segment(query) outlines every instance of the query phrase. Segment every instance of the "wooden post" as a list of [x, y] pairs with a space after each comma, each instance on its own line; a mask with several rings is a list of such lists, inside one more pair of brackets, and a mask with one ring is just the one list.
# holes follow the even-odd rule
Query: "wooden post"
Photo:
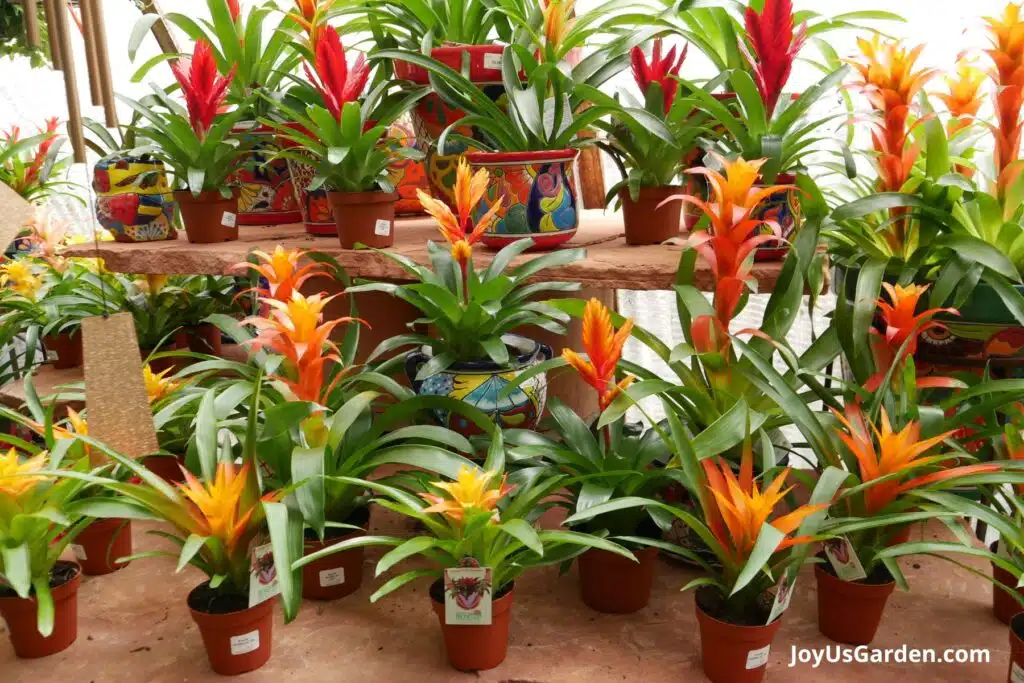
[[56, 24], [56, 0], [43, 0], [44, 4], [44, 9], [48, 30], [48, 39], [52, 63], [55, 70], [63, 70], [63, 61], [60, 48], [60, 39]]
[[82, 32], [86, 58], [87, 74], [90, 90], [91, 102], [93, 106], [101, 105], [101, 87], [97, 59], [97, 50], [95, 34], [92, 28], [93, 24], [93, 2], [102, 0], [81, 0], [79, 4], [81, 14]]
[[[103, 0], [82, 0], [83, 6], [87, 4], [91, 6], [92, 29], [101, 94], [102, 103], [104, 108], [106, 126], [110, 128], [116, 128], [118, 123], [110, 65], [109, 54], [106, 37], [103, 4]], [[90, 31], [89, 24], [86, 24], [86, 33]]]
[[68, 15], [67, 0], [49, 0], [54, 10], [52, 15], [51, 31], [57, 34], [57, 41], [63, 67], [66, 96], [68, 108], [68, 133], [71, 141], [74, 154], [74, 162], [79, 163], [86, 163], [86, 148], [84, 140], [81, 111], [79, 102], [68, 23]]
[[25, 15], [26, 33], [27, 44], [32, 48], [36, 48], [40, 47], [40, 32], [38, 18], [38, 4], [37, 0], [22, 0], [22, 4]]
[[578, 162], [583, 208], [588, 209], [597, 209], [604, 208], [606, 192], [604, 183], [603, 170], [601, 159], [601, 150], [594, 145], [581, 150]]
[[[153, 24], [151, 31], [155, 37], [162, 52], [176, 54], [180, 52], [172, 35], [168, 29], [163, 19]], [[162, 16], [163, 14], [158, 4], [158, 0], [147, 0], [142, 9], [143, 14], [157, 14]]]

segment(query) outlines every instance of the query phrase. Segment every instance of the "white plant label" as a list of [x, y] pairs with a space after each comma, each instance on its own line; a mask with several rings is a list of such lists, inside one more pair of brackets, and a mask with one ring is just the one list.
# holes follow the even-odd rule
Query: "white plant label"
[[778, 584], [771, 610], [766, 624], [770, 624], [783, 614], [788, 608], [792, 599], [796, 578], [795, 573], [785, 572]]
[[75, 557], [79, 561], [84, 561], [88, 559], [88, 556], [84, 546], [77, 544], [71, 544], [71, 549]]
[[330, 587], [345, 584], [345, 573], [344, 568], [335, 568], [333, 569], [324, 570], [319, 572], [319, 583], [321, 587]]
[[259, 649], [260, 644], [259, 631], [257, 630], [244, 634], [231, 637], [230, 642], [230, 647], [231, 655], [235, 656], [247, 654]]
[[1010, 677], [1011, 683], [1024, 683], [1024, 668], [1021, 668], [1016, 662], [1012, 662]]
[[375, 228], [374, 231], [377, 236], [386, 236], [390, 235], [392, 225], [391, 221], [380, 219], [378, 219], [375, 224]]
[[250, 555], [251, 559], [249, 593], [249, 606], [252, 607], [276, 596], [281, 592], [273, 556], [271, 543], [258, 544], [254, 542]]
[[489, 69], [500, 70], [502, 67], [502, 54], [492, 53], [484, 54], [483, 61], [484, 68]]
[[747, 656], [745, 668], [748, 670], [759, 668], [766, 665], [768, 661], [771, 648], [772, 646], [768, 645], [761, 648], [749, 651]]
[[237, 215], [232, 212], [224, 212], [222, 219], [222, 225], [226, 227], [232, 228], [236, 227], [237, 223]]
[[846, 581], [855, 581], [866, 578], [867, 574], [862, 565], [852, 545], [847, 538], [841, 537], [824, 542], [824, 552], [839, 579]]
[[444, 569], [445, 611], [445, 623], [449, 625], [490, 625], [492, 621], [492, 568], [464, 566]]

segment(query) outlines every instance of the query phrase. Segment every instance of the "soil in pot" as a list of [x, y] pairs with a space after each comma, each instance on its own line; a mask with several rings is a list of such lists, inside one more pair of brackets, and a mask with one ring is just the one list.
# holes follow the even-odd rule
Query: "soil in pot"
[[494, 595], [492, 606], [492, 623], [488, 625], [445, 625], [445, 610], [443, 582], [439, 579], [430, 586], [430, 596], [433, 608], [439, 619], [448, 658], [453, 667], [461, 671], [485, 670], [495, 668], [503, 662], [507, 655], [509, 632], [510, 610], [513, 602], [514, 583]]
[[[364, 548], [360, 547], [336, 553], [304, 566], [302, 571], [303, 579], [302, 596], [307, 599], [322, 600], [330, 600], [342, 598], [358, 590], [362, 584]], [[343, 523], [359, 526], [364, 530], [357, 531], [327, 527], [324, 540], [320, 541], [311, 529], [305, 529], [304, 555], [308, 555], [342, 541], [365, 535], [368, 527], [370, 514], [368, 507], [359, 507]]]
[[188, 335], [187, 345], [190, 350], [196, 353], [201, 353], [216, 356], [220, 356], [222, 352], [222, 335], [220, 329], [215, 325], [208, 323], [203, 323], [192, 327], [187, 331]]
[[270, 659], [271, 652], [274, 600], [267, 600], [250, 608], [247, 596], [227, 593], [209, 588], [209, 583], [205, 582], [190, 592], [187, 600], [193, 619], [199, 628], [211, 666], [216, 673], [223, 675], [235, 675], [259, 669]]
[[664, 187], [641, 187], [637, 201], [631, 199], [628, 189], [622, 189], [619, 194], [622, 205], [626, 243], [630, 245], [641, 245], [660, 244], [671, 238], [680, 236], [680, 224], [684, 203], [680, 201], [671, 201], [661, 205], [669, 197], [683, 193], [683, 188], [676, 186]]
[[216, 190], [201, 192], [197, 197], [188, 191], [175, 191], [174, 196], [179, 208], [189, 242], [203, 244], [238, 240], [238, 189], [233, 189], [231, 197], [225, 198]]
[[328, 197], [331, 204], [342, 249], [354, 249], [358, 243], [373, 248], [386, 248], [393, 245], [395, 208], [399, 197], [398, 193], [374, 192], [328, 192]]
[[52, 363], [53, 369], [67, 369], [81, 367], [83, 362], [83, 343], [80, 331], [73, 333], [62, 333], [54, 335], [48, 335], [42, 339], [46, 350], [54, 352], [56, 356]]
[[[587, 606], [602, 613], [625, 614], [637, 612], [647, 606], [650, 600], [657, 564], [658, 548], [639, 546], [630, 548], [639, 562], [633, 561], [614, 553], [598, 549], [589, 549], [577, 559], [582, 600]], [[646, 518], [635, 535], [657, 538], [660, 530]]]
[[58, 561], [50, 572], [50, 585], [54, 608], [54, 627], [50, 636], [44, 638], [37, 629], [37, 602], [34, 596], [26, 599], [20, 598], [10, 587], [0, 586], [0, 614], [6, 622], [10, 639], [16, 655], [22, 658], [35, 658], [44, 657], [65, 650], [73, 644], [77, 637], [77, 595], [81, 580], [81, 569], [75, 562]]
[[770, 610], [770, 603], [738, 620], [746, 623], [735, 623], [725, 620], [725, 600], [717, 590], [711, 587], [703, 587], [697, 590], [695, 597], [695, 608], [700, 631], [702, 662], [705, 675], [714, 683], [758, 683], [764, 679], [773, 640], [781, 625], [781, 617], [766, 625]]
[[[840, 580], [827, 560], [815, 565], [818, 599], [818, 622], [820, 632], [833, 641], [854, 645], [866, 645], [871, 643], [878, 629], [887, 600], [895, 588], [895, 582], [884, 565], [877, 566], [867, 578], [854, 582]], [[824, 559], [824, 555], [819, 553], [819, 558]]]
[[111, 573], [127, 565], [127, 562], [117, 563], [116, 559], [132, 555], [131, 521], [123, 519], [101, 519], [93, 522], [79, 533], [72, 546], [84, 574], [88, 576], [97, 576]]

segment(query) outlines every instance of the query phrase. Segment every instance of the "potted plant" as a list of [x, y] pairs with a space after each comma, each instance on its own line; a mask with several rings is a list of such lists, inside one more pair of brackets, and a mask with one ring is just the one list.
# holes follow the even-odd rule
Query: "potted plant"
[[315, 67], [316, 75], [306, 65], [306, 74], [321, 96], [324, 104], [309, 104], [303, 113], [283, 104], [278, 106], [290, 121], [284, 124], [265, 119], [263, 123], [275, 129], [283, 139], [303, 148], [301, 152], [288, 149], [278, 155], [314, 166], [317, 175], [306, 189], [313, 191], [326, 185], [343, 249], [353, 249], [358, 244], [382, 248], [393, 244], [395, 205], [398, 199], [388, 173], [389, 166], [396, 158], [420, 158], [420, 153], [415, 148], [385, 143], [388, 126], [427, 93], [425, 89], [409, 92], [388, 92], [390, 84], [382, 81], [360, 101], [360, 97], [369, 77], [369, 69], [363, 54], [349, 68], [340, 39], [334, 31], [325, 31], [317, 42]]
[[360, 545], [394, 546], [376, 564], [378, 577], [404, 560], [421, 555], [435, 563], [431, 568], [408, 570], [388, 580], [370, 597], [373, 602], [414, 580], [425, 577], [434, 579], [429, 590], [431, 604], [440, 624], [449, 661], [457, 669], [467, 671], [492, 669], [506, 658], [515, 579], [528, 569], [569, 560], [592, 547], [632, 557], [623, 547], [599, 537], [565, 530], [536, 529], [536, 520], [546, 507], [541, 501], [558, 490], [565, 480], [564, 474], [524, 479], [514, 487], [507, 485], [503, 471], [504, 449], [500, 430], [495, 430], [483, 470], [467, 464], [453, 481], [422, 482], [424, 489], [417, 497], [406, 490], [373, 482], [352, 480], [376, 493], [376, 503], [418, 522], [426, 528], [426, 534], [408, 539], [379, 536], [348, 540], [297, 561], [299, 567], [326, 555]]
[[66, 139], [56, 132], [60, 124], [56, 116], [46, 120], [46, 126], [33, 136], [22, 138], [20, 127], [16, 126], [5, 132], [0, 143], [0, 181], [8, 186], [25, 199], [33, 203], [44, 203], [48, 197], [60, 194], [69, 194], [60, 188], [75, 187], [74, 183], [61, 179], [71, 160], [68, 156], [61, 157], [61, 148]]
[[180, 304], [183, 293], [177, 282], [180, 278], [163, 275], [123, 276], [116, 279], [116, 286], [107, 289], [107, 296], [118, 303], [118, 307], [131, 313], [134, 321], [140, 352], [143, 360], [151, 364], [153, 370], [159, 372], [175, 366], [175, 358], [165, 353], [181, 346], [187, 346], [187, 340], [181, 332], [184, 319]]
[[143, 148], [170, 168], [175, 180], [174, 198], [178, 205], [189, 241], [195, 243], [212, 243], [238, 239], [238, 190], [229, 186], [229, 177], [238, 166], [239, 141], [232, 137], [231, 129], [249, 111], [242, 105], [223, 115], [217, 114], [225, 100], [228, 87], [235, 77], [235, 67], [225, 77], [219, 74], [210, 43], [198, 39], [191, 58], [179, 58], [171, 67], [185, 100], [187, 109], [170, 98], [165, 91], [153, 85], [153, 94], [164, 109], [151, 108], [124, 97], [119, 98], [147, 122], [137, 128], [138, 135], [152, 141], [154, 145]]
[[[298, 26], [293, 17], [285, 16], [268, 31], [267, 19], [279, 12], [276, 4], [267, 2], [244, 11], [237, 0], [206, 0], [209, 18], [197, 22], [194, 17], [178, 12], [169, 12], [162, 16], [186, 34], [191, 41], [209, 43], [218, 70], [222, 73], [235, 72], [225, 92], [225, 103], [243, 110], [242, 118], [233, 124], [232, 134], [240, 141], [243, 152], [238, 168], [231, 173], [228, 183], [238, 188], [239, 201], [237, 218], [239, 225], [275, 225], [299, 222], [301, 217], [287, 161], [274, 156], [277, 148], [272, 130], [258, 123], [258, 119], [270, 113], [274, 100], [283, 94], [284, 83], [299, 61], [299, 55], [292, 45], [292, 33]], [[134, 60], [141, 43], [159, 16], [145, 13], [139, 20], [129, 42], [129, 59]], [[176, 61], [188, 55], [162, 52], [141, 66], [133, 76], [133, 82], [140, 82], [154, 66], [170, 60]], [[257, 93], [266, 93], [268, 98], [253, 97]]]
[[235, 299], [237, 291], [235, 278], [224, 276], [199, 275], [183, 277], [177, 285], [185, 299], [183, 316], [184, 330], [188, 337], [188, 349], [195, 353], [218, 356], [222, 353], [222, 332], [217, 326], [207, 320], [210, 316], [217, 315], [239, 317], [243, 312], [242, 308]]
[[[381, 342], [371, 355], [371, 361], [412, 345], [416, 348], [384, 361], [379, 370], [402, 363], [418, 395], [450, 396], [481, 409], [501, 425], [531, 429], [543, 413], [547, 384], [544, 375], [534, 375], [527, 384], [498, 399], [501, 389], [511, 381], [510, 373], [518, 374], [552, 356], [550, 347], [512, 332], [521, 326], [534, 324], [550, 331], [563, 331], [567, 316], [546, 303], [530, 299], [546, 292], [576, 291], [576, 283], [525, 283], [548, 267], [571, 263], [585, 256], [581, 248], [543, 255], [516, 266], [510, 264], [532, 244], [527, 240], [511, 244], [498, 253], [487, 268], [474, 269], [471, 246], [481, 239], [499, 210], [500, 200], [474, 222], [473, 214], [488, 184], [488, 172], [482, 169], [472, 174], [466, 161], [459, 161], [455, 194], [459, 199], [455, 214], [446, 204], [420, 192], [422, 205], [438, 222], [441, 232], [451, 246], [450, 252], [428, 241], [428, 251], [433, 267], [429, 269], [393, 252], [380, 252], [400, 264], [415, 280], [414, 284], [372, 283], [346, 288], [348, 293], [384, 291], [418, 308], [436, 331], [436, 337], [415, 333], [400, 335]], [[453, 412], [438, 411], [440, 422], [457, 431], [473, 433], [478, 427]]]

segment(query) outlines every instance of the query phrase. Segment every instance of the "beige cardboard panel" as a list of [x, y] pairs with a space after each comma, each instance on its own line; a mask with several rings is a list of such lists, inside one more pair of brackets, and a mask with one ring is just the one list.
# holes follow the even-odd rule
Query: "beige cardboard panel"
[[21, 230], [25, 222], [32, 218], [34, 211], [33, 206], [4, 183], [0, 183], [0, 255], [6, 250]]
[[117, 452], [130, 457], [140, 457], [157, 452], [159, 448], [142, 374], [142, 364], [133, 319], [130, 313], [122, 312], [106, 318], [98, 317], [87, 318], [83, 321], [84, 369], [87, 414], [90, 436], [108, 445]]

